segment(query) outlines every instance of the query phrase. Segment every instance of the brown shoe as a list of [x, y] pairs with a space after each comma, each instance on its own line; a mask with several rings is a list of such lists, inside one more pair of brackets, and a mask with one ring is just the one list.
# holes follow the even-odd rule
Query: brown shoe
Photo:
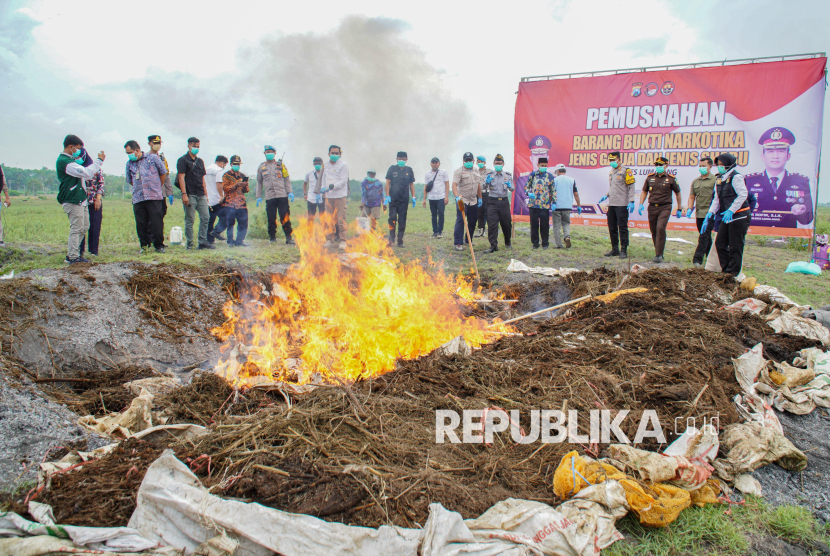
[[566, 248], [571, 248], [571, 241], [570, 237], [565, 237], [564, 240]]

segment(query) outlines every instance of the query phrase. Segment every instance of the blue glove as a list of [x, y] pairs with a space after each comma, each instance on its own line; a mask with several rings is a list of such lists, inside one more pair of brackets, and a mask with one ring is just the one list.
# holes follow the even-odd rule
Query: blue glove
[[171, 194], [168, 198], [170, 206], [171, 205], [174, 203], [174, 196], [172, 195]]
[[388, 204], [387, 205], [391, 203], [391, 196], [387, 195], [384, 198], [384, 204]]
[[638, 214], [641, 215], [643, 214], [644, 206], [645, 205], [640, 205], [638, 209]]
[[635, 204], [633, 201], [628, 204], [628, 210], [630, 214], [634, 212]]
[[608, 197], [609, 196], [605, 195], [597, 202], [600, 203], [601, 203], [608, 199]]
[[511, 191], [515, 190], [513, 185], [512, 182], [508, 181], [507, 183], [506, 181], [506, 188]]
[[550, 209], [548, 210], [552, 211], [556, 210], [556, 206], [555, 203], [552, 203]]
[[707, 213], [707, 214], [701, 227], [700, 233], [702, 234], [706, 232], [706, 231], [711, 213]]
[[676, 212], [676, 217], [679, 218], [680, 218], [682, 213], [681, 209], [678, 209]]
[[288, 195], [288, 197], [289, 201], [293, 203], [295, 199], [293, 192], [290, 192]]
[[322, 204], [323, 202], [322, 194], [317, 194], [316, 197], [316, 203], [318, 204]]
[[485, 183], [490, 184], [492, 180], [492, 175], [488, 175], [486, 178]]
[[483, 202], [481, 198], [479, 198], [477, 204], [478, 207], [481, 207], [483, 204]]
[[415, 208], [416, 204], [416, 197], [412, 197], [411, 201], [412, 203], [412, 207]]
[[730, 223], [733, 219], [734, 213], [730, 210], [726, 210], [728, 211], [724, 212], [722, 221], [725, 225], [726, 224]]
[[686, 214], [686, 218], [690, 218], [692, 214], [693, 210], [692, 208], [688, 208]]
[[532, 200], [534, 200], [536, 199], [536, 195], [534, 193], [530, 192], [527, 195], [528, 198]]
[[262, 202], [262, 198], [257, 198], [256, 203], [256, 207], [259, 207]]
[[582, 213], [582, 207], [580, 206], [581, 207], [577, 207], [577, 211], [578, 215], [581, 215]]

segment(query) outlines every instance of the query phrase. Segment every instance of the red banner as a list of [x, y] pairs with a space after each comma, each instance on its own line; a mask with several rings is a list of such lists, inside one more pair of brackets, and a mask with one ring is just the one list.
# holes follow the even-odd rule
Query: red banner
[[[654, 159], [664, 155], [669, 161], [668, 171], [678, 179], [684, 210], [701, 160], [727, 151], [737, 157], [737, 171], [744, 175], [747, 187], [759, 201], [752, 215], [751, 234], [810, 237], [813, 228], [824, 102], [826, 57], [801, 60], [634, 73], [591, 77], [520, 82], [515, 113], [515, 167], [514, 220], [527, 220], [528, 211], [524, 186], [542, 156], [548, 159], [549, 169], [564, 163], [568, 176], [575, 179], [583, 210], [581, 219], [574, 213], [572, 224], [605, 225], [607, 206], [598, 202], [608, 192], [609, 152], [621, 151], [623, 164], [631, 169], [636, 179], [636, 204], [646, 176], [654, 171]], [[688, 218], [672, 218], [668, 228], [697, 231], [694, 213]], [[630, 227], [648, 228], [647, 215], [631, 214]]]

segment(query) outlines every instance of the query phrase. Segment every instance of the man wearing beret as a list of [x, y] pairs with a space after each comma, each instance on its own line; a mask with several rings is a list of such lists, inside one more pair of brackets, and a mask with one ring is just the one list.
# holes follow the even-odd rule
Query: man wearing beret
[[628, 222], [629, 216], [634, 211], [635, 189], [635, 179], [632, 171], [622, 164], [620, 151], [610, 152], [608, 158], [611, 169], [609, 176], [609, 186], [608, 193], [600, 199], [599, 204], [608, 199], [607, 219], [612, 250], [604, 255], [608, 257], [617, 256], [621, 258], [628, 258], [627, 249], [629, 242]]
[[265, 196], [267, 224], [270, 243], [276, 243], [277, 214], [286, 237], [286, 244], [295, 245], [292, 235], [292, 227], [290, 219], [290, 204], [294, 199], [289, 173], [282, 160], [275, 160], [276, 150], [272, 145], [264, 145], [264, 151], [265, 161], [260, 164], [257, 171], [256, 198], [258, 208]]
[[683, 207], [681, 207], [680, 187], [675, 177], [666, 172], [668, 164], [668, 159], [662, 156], [655, 159], [655, 171], [647, 176], [643, 185], [638, 212], [642, 216], [646, 199], [648, 197], [648, 211], [649, 225], [655, 250], [655, 256], [651, 262], [662, 263], [666, 239], [666, 229], [672, 210], [672, 192], [674, 192], [677, 202], [676, 214], [679, 219]]
[[[486, 186], [489, 192], [489, 200], [484, 206], [487, 213], [488, 239], [491, 247], [484, 253], [492, 253], [498, 251], [498, 234], [500, 225], [504, 238], [505, 247], [511, 248], [512, 220], [510, 202], [510, 196], [513, 190], [513, 178], [511, 173], [503, 170], [504, 158], [498, 153], [494, 159], [494, 170], [486, 174], [482, 187]], [[482, 197], [484, 193], [482, 189]]]
[[746, 186], [750, 194], [754, 194], [757, 199], [757, 206], [753, 212], [752, 219], [755, 225], [761, 226], [791, 228], [807, 227], [812, 223], [814, 216], [809, 178], [800, 174], [788, 172], [785, 167], [791, 156], [790, 148], [796, 141], [794, 134], [785, 127], [776, 127], [768, 130], [761, 136], [759, 143], [762, 147], [762, 154], [766, 168], [764, 172], [749, 174], [745, 177]]
[[485, 224], [487, 224], [488, 218], [487, 207], [489, 199], [489, 184], [485, 183], [486, 176], [491, 172], [486, 166], [486, 157], [479, 155], [476, 158], [476, 167], [481, 177], [481, 189], [482, 193], [481, 198], [482, 204], [478, 211], [476, 237], [483, 237], [485, 232]]
[[[466, 152], [463, 156], [463, 165], [454, 171], [452, 189], [455, 199], [457, 213], [454, 231], [454, 249], [460, 251], [464, 249], [463, 245], [468, 242], [467, 232], [472, 239], [478, 213], [482, 204], [481, 195], [481, 176], [478, 169], [474, 168], [474, 155], [470, 152]], [[458, 199], [462, 200], [463, 211], [458, 205]], [[465, 216], [467, 221], [467, 231], [465, 231], [464, 222]]]
[[385, 202], [389, 207], [389, 237], [388, 241], [390, 246], [394, 245], [397, 230], [397, 246], [403, 246], [403, 238], [406, 226], [408, 208], [410, 201], [414, 209], [416, 201], [414, 186], [415, 179], [413, 169], [406, 165], [407, 159], [407, 153], [403, 151], [398, 151], [395, 165], [390, 166], [386, 175], [386, 190]]

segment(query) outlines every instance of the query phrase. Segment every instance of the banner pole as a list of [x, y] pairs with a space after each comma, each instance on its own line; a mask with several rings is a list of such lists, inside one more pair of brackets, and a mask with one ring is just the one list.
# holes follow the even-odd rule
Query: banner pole
[[816, 180], [816, 194], [814, 202], [814, 210], [813, 227], [809, 249], [809, 261], [814, 263], [813, 256], [815, 245], [816, 231], [818, 216], [819, 193], [821, 156], [821, 151], [819, 148], [819, 159]]

